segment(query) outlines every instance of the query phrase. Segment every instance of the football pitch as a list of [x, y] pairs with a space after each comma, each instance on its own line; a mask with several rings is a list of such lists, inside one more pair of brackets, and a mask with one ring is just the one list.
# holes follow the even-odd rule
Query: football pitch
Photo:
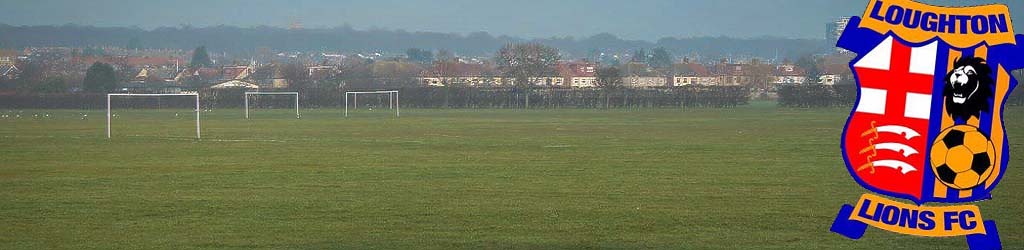
[[[852, 241], [828, 231], [840, 205], [855, 202], [864, 191], [849, 175], [840, 156], [839, 139], [849, 109], [787, 109], [761, 103], [732, 109], [588, 110], [475, 110], [403, 109], [399, 119], [387, 110], [355, 111], [346, 119], [338, 109], [304, 110], [301, 119], [296, 119], [293, 110], [255, 110], [247, 121], [240, 109], [202, 111], [202, 140], [195, 140], [195, 119], [189, 110], [115, 110], [111, 140], [105, 137], [105, 113], [101, 110], [25, 110], [0, 120], [0, 249], [496, 249], [583, 249], [966, 249], [965, 238], [923, 238], [869, 229], [862, 240]], [[1009, 107], [1005, 119], [1012, 150], [1009, 168], [990, 201], [979, 202], [984, 219], [997, 221], [1005, 249], [1024, 249], [1024, 157], [1024, 107]]]

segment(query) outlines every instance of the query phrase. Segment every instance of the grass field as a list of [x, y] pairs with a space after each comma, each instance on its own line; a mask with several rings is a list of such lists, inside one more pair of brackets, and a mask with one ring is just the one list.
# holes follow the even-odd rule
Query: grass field
[[[840, 205], [853, 202], [865, 191], [850, 178], [840, 157], [839, 138], [848, 109], [781, 109], [767, 103], [732, 109], [616, 111], [588, 110], [404, 110], [398, 120], [384, 111], [354, 113], [349, 119], [341, 119], [339, 110], [305, 110], [301, 120], [286, 110], [254, 112], [251, 120], [242, 119], [242, 110], [219, 110], [203, 113], [203, 139], [195, 142], [191, 112], [167, 110], [119, 110], [111, 140], [105, 139], [103, 111], [92, 111], [84, 121], [78, 111], [24, 111], [22, 118], [0, 120], [0, 249], [113, 249], [156, 248], [183, 249], [577, 249], [581, 248], [658, 249], [967, 249], [964, 238], [920, 238], [869, 229], [863, 240], [851, 241], [828, 231]], [[1024, 249], [1024, 172], [1017, 169], [1024, 160], [1024, 108], [1010, 108], [1005, 118], [1013, 152], [1010, 167], [992, 200], [979, 203], [985, 219], [997, 220], [1005, 249]], [[45, 114], [31, 119], [31, 113]]]

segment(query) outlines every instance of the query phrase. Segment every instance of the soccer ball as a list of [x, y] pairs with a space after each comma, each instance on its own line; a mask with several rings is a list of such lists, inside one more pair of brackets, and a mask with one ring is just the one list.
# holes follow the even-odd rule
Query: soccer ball
[[991, 176], [996, 158], [995, 149], [988, 137], [973, 126], [967, 125], [956, 125], [945, 130], [939, 134], [930, 151], [932, 169], [939, 181], [950, 187], [961, 190], [971, 189], [983, 183]]

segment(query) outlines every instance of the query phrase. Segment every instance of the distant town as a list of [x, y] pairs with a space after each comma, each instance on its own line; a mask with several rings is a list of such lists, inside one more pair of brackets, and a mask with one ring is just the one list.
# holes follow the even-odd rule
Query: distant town
[[[640, 89], [691, 86], [743, 86], [755, 96], [773, 97], [780, 85], [821, 85], [852, 84], [853, 77], [848, 65], [853, 55], [838, 49], [827, 49], [797, 57], [785, 58], [738, 54], [727, 56], [711, 56], [700, 53], [699, 49], [678, 55], [663, 47], [645, 48], [596, 48], [586, 56], [571, 55], [541, 42], [510, 43], [500, 50], [482, 55], [463, 55], [444, 49], [408, 48], [403, 51], [360, 51], [284, 50], [261, 46], [248, 53], [238, 53], [233, 50], [208, 48], [198, 43], [193, 49], [167, 49], [146, 47], [139, 38], [129, 38], [121, 44], [75, 47], [53, 46], [29, 46], [0, 49], [0, 93], [73, 93], [84, 92], [173, 93], [211, 89], [291, 89], [295, 90], [328, 89], [384, 89], [418, 86], [429, 87], [590, 89], [616, 87]], [[826, 24], [823, 43], [834, 45], [850, 18], [842, 17]], [[543, 58], [529, 63], [528, 58]]]
[[[665, 48], [637, 48], [597, 53], [589, 58], [572, 58], [555, 50], [555, 62], [546, 62], [541, 69], [525, 77], [514, 76], [501, 64], [500, 52], [483, 56], [464, 56], [443, 49], [409, 48], [404, 51], [376, 51], [372, 52], [276, 50], [272, 48], [260, 48], [246, 56], [236, 55], [197, 44], [194, 50], [149, 48], [133, 37], [120, 45], [73, 47], [30, 46], [16, 49], [0, 49], [0, 86], [4, 92], [36, 92], [53, 93], [90, 91], [83, 84], [91, 70], [109, 66], [115, 72], [110, 92], [170, 93], [208, 88], [215, 89], [243, 88], [248, 89], [369, 88], [390, 88], [415, 85], [440, 87], [447, 86], [481, 87], [525, 86], [559, 88], [601, 88], [599, 68], [615, 68], [616, 85], [627, 88], [655, 88], [694, 85], [721, 86], [749, 86], [759, 91], [770, 92], [780, 84], [839, 84], [850, 79], [851, 74], [846, 64], [852, 56], [840, 51], [830, 51], [787, 59], [746, 56], [711, 58], [699, 54], [675, 55]], [[839, 33], [830, 23], [827, 37], [836, 37]], [[525, 79], [529, 84], [516, 84], [517, 79]]]
[[[407, 54], [399, 55], [329, 52], [276, 51], [257, 58], [233, 58], [227, 55], [208, 54], [203, 47], [193, 51], [154, 49], [127, 49], [118, 47], [77, 48], [55, 47], [32, 47], [21, 50], [0, 50], [0, 74], [6, 82], [24, 78], [35, 79], [60, 78], [67, 82], [67, 88], [43, 90], [30, 86], [16, 86], [26, 91], [39, 90], [43, 92], [76, 92], [83, 89], [75, 84], [84, 79], [88, 69], [95, 64], [109, 64], [117, 73], [118, 85], [121, 91], [140, 92], [171, 92], [199, 88], [237, 88], [270, 89], [289, 88], [299, 80], [316, 86], [337, 87], [353, 76], [377, 79], [382, 86], [418, 84], [429, 86], [455, 85], [477, 87], [490, 87], [512, 85], [515, 80], [504, 76], [492, 58], [464, 57], [428, 50], [410, 49]], [[529, 78], [530, 85], [563, 88], [597, 88], [597, 70], [603, 66], [620, 68], [623, 87], [637, 88], [694, 85], [752, 85], [768, 89], [781, 84], [818, 83], [828, 85], [837, 84], [851, 76], [846, 63], [851, 57], [841, 53], [817, 56], [811, 61], [800, 62], [790, 61], [774, 64], [762, 59], [735, 60], [723, 59], [712, 63], [673, 57], [663, 49], [655, 48], [649, 52], [638, 48], [633, 54], [611, 55], [619, 61], [609, 66], [583, 59], [564, 59], [557, 62], [549, 74]], [[198, 52], [209, 56], [195, 56]]]

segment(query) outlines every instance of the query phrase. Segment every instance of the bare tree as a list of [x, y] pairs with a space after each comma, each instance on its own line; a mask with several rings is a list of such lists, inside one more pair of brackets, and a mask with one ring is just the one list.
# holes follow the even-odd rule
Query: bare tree
[[772, 86], [770, 86], [770, 82], [772, 82], [775, 69], [774, 69], [772, 65], [763, 63], [759, 60], [754, 59], [748, 66], [749, 70], [746, 72], [749, 77], [749, 81], [747, 84], [753, 89], [757, 91], [762, 95], [766, 95], [769, 90]]
[[449, 79], [454, 77], [456, 68], [457, 59], [445, 56], [439, 56], [433, 63], [433, 73], [440, 79], [442, 84], [446, 86], [449, 84]]
[[555, 74], [555, 65], [561, 59], [557, 49], [537, 43], [513, 43], [506, 45], [498, 51], [496, 58], [498, 69], [502, 72], [505, 77], [514, 79], [514, 89], [526, 91], [526, 108], [529, 108], [529, 93], [533, 86], [529, 79]]
[[338, 87], [346, 90], [353, 89], [366, 89], [374, 87], [373, 80], [373, 69], [372, 65], [361, 61], [358, 62], [350, 63], [342, 66], [338, 75], [338, 80], [340, 80]]
[[604, 108], [609, 108], [610, 104], [610, 92], [617, 90], [621, 88], [623, 83], [622, 77], [620, 69], [613, 67], [605, 67], [599, 68], [596, 72], [596, 84], [601, 88], [605, 95], [606, 99], [606, 107]]
[[439, 49], [434, 58], [441, 61], [446, 61], [450, 60], [455, 59], [455, 54], [450, 51], [446, 49]]
[[383, 81], [383, 87], [402, 86], [406, 86], [415, 82], [415, 79], [422, 70], [417, 64], [397, 61], [380, 61], [372, 63], [371, 68], [373, 78]]
[[673, 57], [669, 51], [663, 47], [659, 47], [652, 50], [650, 54], [648, 62], [647, 62], [649, 66], [656, 68], [663, 69], [668, 68], [672, 66]]
[[298, 63], [289, 63], [281, 66], [280, 69], [282, 78], [286, 80], [288, 84], [288, 88], [299, 91], [303, 91], [311, 87], [311, 82], [309, 72], [307, 68], [303, 65]]
[[454, 85], [461, 85], [460, 81], [454, 81], [457, 75], [458, 59], [451, 56], [451, 53], [445, 50], [441, 50], [438, 57], [434, 62], [434, 67], [433, 71], [440, 80], [445, 90], [444, 107], [449, 107], [451, 90]]
[[796, 65], [806, 71], [806, 77], [805, 84], [817, 84], [819, 78], [821, 74], [821, 69], [820, 69], [818, 60], [812, 55], [807, 55], [802, 57], [797, 60]]

